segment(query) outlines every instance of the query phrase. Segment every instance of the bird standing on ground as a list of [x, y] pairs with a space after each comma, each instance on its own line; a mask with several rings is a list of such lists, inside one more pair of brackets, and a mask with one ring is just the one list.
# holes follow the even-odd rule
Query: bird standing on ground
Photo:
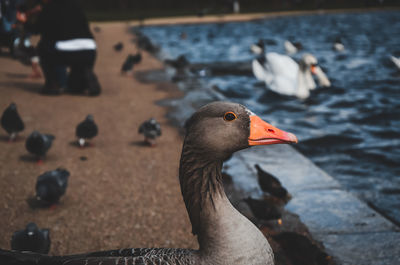
[[116, 43], [113, 47], [115, 51], [120, 52], [123, 48], [124, 46], [122, 42], [117, 42], [119, 43]]
[[1, 120], [1, 125], [3, 128], [9, 135], [9, 141], [12, 141], [16, 139], [18, 133], [24, 130], [24, 124], [22, 120], [17, 111], [17, 108], [15, 103], [11, 103], [5, 110], [2, 115]]
[[276, 198], [284, 199], [286, 198], [288, 194], [287, 190], [283, 187], [280, 181], [275, 177], [269, 173], [265, 171], [257, 164], [256, 163], [255, 167], [257, 171], [258, 178], [258, 182], [262, 191], [267, 192], [273, 196], [278, 197]]
[[279, 209], [274, 205], [265, 200], [259, 200], [249, 197], [243, 200], [249, 205], [249, 206], [252, 212], [257, 219], [268, 221], [269, 220], [273, 220], [280, 219], [281, 217], [281, 213]]
[[61, 196], [65, 194], [68, 184], [68, 179], [70, 174], [67, 170], [60, 168], [46, 172], [39, 176], [37, 180], [36, 187], [36, 199], [41, 202], [49, 206], [56, 204], [60, 200]]
[[130, 53], [124, 62], [121, 68], [121, 73], [124, 74], [131, 73], [133, 69], [134, 65], [140, 63], [142, 59], [142, 56], [140, 52], [137, 52], [137, 53], [133, 55], [131, 54]]
[[41, 163], [41, 159], [45, 156], [47, 152], [50, 148], [52, 144], [52, 141], [56, 138], [52, 135], [48, 134], [41, 134], [41, 133], [37, 131], [33, 131], [28, 137], [25, 144], [27, 151], [34, 155], [36, 155], [39, 160], [37, 161]]
[[233, 207], [225, 193], [222, 178], [222, 172], [223, 162], [235, 152], [252, 146], [291, 143], [297, 143], [296, 135], [280, 130], [265, 122], [245, 107], [236, 103], [222, 102], [214, 102], [200, 108], [185, 124], [186, 133], [182, 149], [179, 170], [179, 179], [183, 198], [192, 226], [192, 233], [197, 236], [200, 249], [141, 248], [106, 251], [68, 256], [50, 256], [0, 250], [0, 263], [16, 265], [21, 264], [27, 265], [36, 264], [92, 265], [139, 264], [202, 265], [206, 264], [221, 265], [274, 265], [274, 256], [267, 239], [257, 227]]
[[47, 229], [39, 229], [35, 223], [28, 223], [25, 229], [14, 232], [11, 241], [11, 249], [21, 251], [29, 251], [37, 253], [46, 254], [49, 252], [50, 247], [50, 243], [49, 230]]
[[143, 134], [145, 138], [143, 141], [151, 146], [155, 146], [156, 141], [155, 143], [157, 137], [161, 136], [162, 133], [160, 124], [153, 118], [149, 118], [151, 119], [147, 120], [141, 124], [139, 128], [138, 133]]
[[93, 115], [88, 114], [85, 120], [78, 124], [76, 128], [76, 135], [78, 139], [78, 142], [80, 147], [84, 147], [86, 139], [91, 139], [95, 137], [98, 133], [98, 128], [95, 122], [94, 121]]

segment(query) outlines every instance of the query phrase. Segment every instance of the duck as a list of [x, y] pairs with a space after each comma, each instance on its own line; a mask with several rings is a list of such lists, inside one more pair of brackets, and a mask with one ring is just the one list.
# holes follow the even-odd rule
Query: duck
[[150, 119], [143, 122], [140, 126], [137, 133], [145, 135], [144, 136], [144, 142], [149, 145], [151, 146], [155, 146], [157, 137], [161, 136], [162, 133], [160, 124], [153, 118], [150, 118]]
[[319, 82], [319, 85], [325, 87], [330, 87], [331, 83], [323, 71], [318, 65], [318, 61], [312, 54], [304, 53], [299, 63], [295, 61], [289, 56], [273, 52], [269, 52], [263, 56], [253, 60], [252, 63], [252, 69], [253, 73], [257, 79], [266, 83], [268, 88], [277, 93], [289, 96], [294, 96], [304, 100], [310, 96], [310, 90], [316, 89], [316, 85], [312, 76], [312, 74], [316, 76]]
[[15, 140], [17, 136], [17, 134], [24, 130], [24, 124], [19, 114], [18, 113], [16, 104], [13, 101], [4, 111], [1, 117], [1, 125], [4, 130], [9, 134], [9, 140], [10, 142]]
[[223, 164], [234, 152], [254, 146], [280, 144], [298, 143], [294, 134], [281, 130], [267, 123], [244, 106], [236, 103], [218, 101], [210, 103], [197, 110], [185, 123], [185, 132], [179, 167], [179, 179], [182, 195], [192, 226], [192, 233], [197, 237], [199, 249], [140, 248], [132, 248], [88, 253], [69, 256], [51, 256], [0, 250], [0, 263], [16, 265], [23, 261], [25, 265], [35, 264], [70, 265], [99, 264], [107, 265], [112, 264], [153, 264], [190, 265], [210, 264], [217, 265], [274, 265], [274, 255], [268, 240], [254, 224], [233, 207], [224, 191], [221, 171]]
[[78, 143], [80, 147], [84, 147], [85, 145], [86, 139], [91, 139], [95, 137], [98, 133], [98, 127], [94, 121], [94, 116], [90, 114], [86, 116], [85, 120], [84, 120], [77, 125], [76, 130], [76, 135], [78, 139]]
[[39, 229], [35, 223], [32, 222], [27, 224], [25, 229], [14, 232], [11, 239], [11, 249], [19, 251], [29, 251], [37, 253], [46, 254], [49, 252], [51, 243], [49, 229]]
[[284, 199], [288, 196], [288, 192], [287, 191], [282, 185], [278, 178], [277, 178], [271, 174], [262, 169], [258, 164], [254, 164], [257, 171], [258, 181], [260, 187], [262, 191], [271, 194], [271, 195], [280, 199]]
[[390, 57], [392, 61], [399, 70], [400, 70], [400, 58], [397, 58], [393, 56], [390, 56]]
[[70, 175], [70, 172], [63, 168], [59, 168], [54, 170], [48, 171], [40, 175], [37, 180], [36, 185], [36, 199], [41, 202], [45, 205], [51, 206], [59, 202], [61, 196], [65, 194], [68, 184], [68, 179]]
[[25, 146], [28, 152], [34, 155], [38, 158], [38, 163], [40, 163], [52, 145], [52, 143], [55, 138], [53, 135], [49, 134], [43, 134], [37, 131], [33, 131], [28, 137], [26, 141]]

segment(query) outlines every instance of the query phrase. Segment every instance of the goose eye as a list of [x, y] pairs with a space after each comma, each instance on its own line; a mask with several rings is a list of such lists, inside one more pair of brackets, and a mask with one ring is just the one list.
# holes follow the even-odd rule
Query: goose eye
[[232, 121], [236, 119], [237, 117], [235, 113], [231, 112], [228, 112], [224, 114], [224, 120], [227, 121]]

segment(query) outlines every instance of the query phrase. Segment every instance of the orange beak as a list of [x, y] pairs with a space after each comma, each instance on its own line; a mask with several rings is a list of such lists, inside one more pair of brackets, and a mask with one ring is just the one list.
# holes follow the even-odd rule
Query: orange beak
[[260, 145], [282, 144], [291, 143], [296, 143], [298, 142], [297, 138], [294, 134], [286, 132], [275, 127], [262, 120], [262, 119], [255, 115], [250, 115], [250, 135], [248, 139], [249, 146]]
[[316, 72], [316, 66], [314, 65], [313, 64], [310, 68], [312, 74], [316, 74], [317, 70]]

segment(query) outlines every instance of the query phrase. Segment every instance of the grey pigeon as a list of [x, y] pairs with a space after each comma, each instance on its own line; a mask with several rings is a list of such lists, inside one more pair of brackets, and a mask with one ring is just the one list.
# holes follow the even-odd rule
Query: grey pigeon
[[161, 136], [162, 132], [161, 131], [161, 127], [159, 123], [153, 118], [150, 118], [150, 119], [146, 121], [141, 124], [138, 131], [139, 133], [144, 135], [145, 139], [144, 141], [151, 146], [154, 146], [155, 144], [155, 139], [160, 136]]
[[79, 144], [82, 148], [85, 144], [85, 140], [94, 138], [98, 133], [98, 128], [95, 122], [94, 121], [93, 115], [88, 114], [90, 115], [87, 115], [86, 119], [77, 125], [76, 131], [76, 135], [78, 139]]
[[15, 232], [14, 233], [11, 240], [11, 249], [21, 251], [29, 251], [44, 254], [48, 254], [50, 248], [50, 244], [49, 229], [39, 229], [35, 223], [29, 223], [24, 230], [20, 230]]
[[18, 133], [24, 130], [24, 124], [22, 120], [17, 111], [17, 108], [15, 103], [11, 103], [5, 110], [2, 115], [1, 120], [1, 125], [6, 132], [10, 135], [10, 141], [14, 140], [16, 138], [17, 134]]
[[33, 131], [28, 137], [26, 141], [26, 149], [31, 153], [35, 155], [40, 158], [41, 158], [46, 155], [47, 152], [50, 148], [52, 144], [52, 141], [56, 138], [52, 135], [48, 134], [42, 134], [37, 131]]
[[271, 174], [265, 171], [257, 164], [255, 165], [258, 175], [258, 182], [262, 191], [267, 192], [273, 196], [274, 196], [281, 199], [286, 199], [288, 195], [288, 193], [286, 189], [282, 186], [279, 180]]
[[50, 206], [58, 202], [61, 196], [65, 194], [68, 184], [68, 179], [70, 174], [67, 170], [60, 168], [46, 172], [39, 176], [37, 180], [36, 187], [36, 199]]
[[122, 66], [121, 69], [122, 74], [132, 71], [134, 65], [140, 63], [142, 59], [142, 56], [140, 52], [137, 52], [137, 53], [133, 55], [134, 54], [129, 54]]
[[124, 47], [122, 42], [119, 42], [113, 46], [114, 50], [118, 52], [122, 50], [123, 48]]

